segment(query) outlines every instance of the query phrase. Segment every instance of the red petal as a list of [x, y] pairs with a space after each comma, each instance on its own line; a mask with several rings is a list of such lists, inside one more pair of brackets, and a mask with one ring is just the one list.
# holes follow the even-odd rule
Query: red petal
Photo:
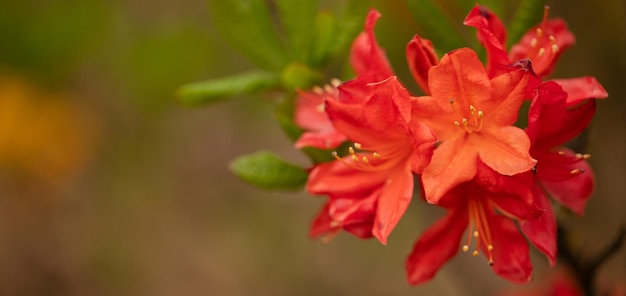
[[441, 267], [458, 252], [461, 238], [467, 226], [468, 219], [466, 210], [450, 210], [447, 215], [438, 221], [424, 232], [416, 243], [411, 254], [407, 259], [406, 266], [408, 280], [410, 284], [417, 285], [430, 280]]
[[341, 144], [347, 140], [345, 135], [333, 130], [334, 131], [314, 132], [307, 132], [303, 133], [300, 137], [295, 143], [295, 148], [300, 149], [306, 147], [313, 147], [323, 149], [328, 149], [337, 147]]
[[[340, 161], [333, 161], [328, 163], [324, 163], [314, 167], [310, 173], [306, 187], [308, 192], [315, 195], [323, 195], [330, 194], [346, 196], [362, 195], [366, 192], [370, 192], [378, 187], [382, 186], [389, 175], [389, 172], [384, 170], [364, 171], [358, 169], [350, 166]], [[348, 163], [353, 162], [349, 157], [345, 157], [344, 161]]]
[[527, 132], [533, 144], [533, 149], [541, 142], [540, 138], [545, 138], [549, 140], [549, 146], [558, 145], [562, 143], [555, 143], [550, 140], [556, 133], [560, 132], [565, 116], [565, 102], [567, 95], [563, 90], [559, 84], [549, 81], [542, 84], [537, 88], [529, 110], [528, 119], [528, 125]]
[[[566, 22], [561, 19], [552, 19], [534, 27], [527, 31], [520, 41], [511, 48], [509, 57], [511, 61], [526, 58], [530, 58], [533, 63], [533, 68], [536, 74], [541, 77], [545, 77], [551, 73], [557, 60], [564, 51], [575, 43], [575, 37], [567, 28]], [[538, 36], [537, 31], [538, 27], [542, 29], [541, 36]], [[554, 44], [558, 49], [555, 53], [552, 48]], [[539, 54], [540, 48], [543, 48], [543, 54]], [[549, 36], [553, 36], [554, 40], [553, 42]]]
[[407, 54], [407, 61], [411, 72], [415, 80], [426, 95], [430, 94], [428, 83], [428, 74], [431, 67], [438, 64], [439, 60], [434, 50], [433, 44], [430, 40], [424, 39], [417, 35], [415, 35], [408, 45], [406, 50]]
[[506, 31], [504, 26], [500, 19], [488, 9], [485, 7], [481, 7], [477, 4], [466, 17], [464, 21], [464, 25], [475, 27], [477, 30], [477, 38], [486, 49], [488, 54], [487, 67], [490, 78], [493, 77], [500, 73], [504, 67], [509, 64], [508, 54], [505, 49], [506, 41]]
[[405, 124], [411, 120], [411, 100], [408, 92], [400, 83], [394, 75], [380, 82], [370, 84], [372, 91], [372, 97], [363, 105], [365, 118], [371, 126], [376, 128], [381, 131], [387, 131], [392, 126], [397, 124], [399, 120]]
[[505, 126], [503, 127], [493, 128], [487, 131], [478, 139], [474, 141], [476, 143], [479, 157], [489, 167], [501, 174], [512, 176], [513, 175], [528, 171], [537, 163], [529, 154], [530, 141], [526, 133], [522, 130], [513, 126]]
[[[594, 188], [595, 179], [592, 169], [587, 162], [583, 159], [576, 158], [574, 153], [570, 149], [560, 148], [559, 150], [564, 152], [564, 155], [560, 155], [556, 152], [551, 154], [550, 158], [542, 157], [537, 167], [537, 176], [548, 193], [555, 199], [581, 216], [583, 214], [587, 199], [591, 196]], [[583, 173], [575, 174], [571, 174], [571, 170], [579, 170]]]
[[317, 239], [323, 235], [326, 234], [336, 233], [339, 229], [331, 224], [333, 220], [328, 213], [329, 205], [328, 203], [323, 206], [315, 217], [311, 225], [309, 232], [309, 237], [313, 239]]
[[376, 216], [372, 232], [375, 237], [383, 244], [387, 244], [387, 239], [389, 235], [393, 230], [406, 210], [411, 200], [413, 192], [413, 176], [409, 167], [396, 169], [392, 175], [387, 180], [380, 194]]
[[460, 117], [470, 118], [470, 114], [469, 105], [473, 103], [475, 107], [480, 107], [473, 102], [491, 97], [491, 84], [484, 67], [474, 51], [468, 48], [462, 48], [444, 55], [439, 64], [431, 68], [429, 75], [429, 87], [435, 102], [439, 105], [442, 110], [449, 110], [454, 113], [450, 104], [450, 100], [453, 100], [459, 109]]
[[527, 131], [533, 142], [533, 150], [548, 150], [554, 146], [561, 145], [566, 142], [579, 135], [588, 125], [592, 119], [596, 109], [595, 100], [588, 100], [574, 107], [568, 108], [566, 106], [567, 95], [558, 84], [552, 81], [548, 81], [538, 87], [529, 111], [529, 121]]
[[608, 97], [608, 93], [598, 81], [594, 77], [587, 76], [583, 77], [570, 79], [558, 79], [552, 80], [562, 86], [565, 91], [568, 94], [567, 99], [567, 105], [572, 106], [578, 104], [584, 100], [594, 98], [598, 99], [602, 99]]
[[485, 122], [497, 125], [513, 125], [517, 119], [520, 107], [526, 97], [527, 89], [532, 73], [528, 70], [524, 68], [509, 68], [508, 72], [499, 75], [491, 80], [492, 92], [490, 96], [484, 97], [480, 105], [484, 112]]
[[492, 269], [497, 275], [516, 283], [525, 283], [529, 282], [531, 278], [532, 266], [529, 256], [529, 249], [526, 240], [511, 220], [505, 217], [494, 214], [490, 211], [486, 211], [487, 217], [489, 221], [490, 228], [493, 241], [493, 264]]
[[379, 81], [393, 75], [393, 72], [384, 52], [378, 45], [374, 32], [374, 28], [378, 19], [381, 15], [378, 11], [371, 9], [367, 17], [365, 23], [364, 30], [354, 41], [351, 48], [350, 61], [352, 66], [357, 74], [358, 75], [370, 74], [374, 75], [374, 81]]
[[445, 194], [451, 189], [460, 183], [471, 180], [476, 173], [477, 153], [473, 147], [466, 145], [463, 138], [457, 138], [441, 143], [435, 150], [430, 164], [424, 170], [421, 178], [426, 200], [432, 204], [437, 204], [441, 198]]
[[420, 175], [423, 172], [424, 168], [428, 166], [430, 162], [436, 146], [437, 139], [432, 129], [426, 125], [413, 119], [409, 124], [408, 128], [414, 141], [413, 142], [413, 154], [410, 159], [410, 165], [413, 172]]
[[522, 220], [519, 224], [522, 231], [535, 247], [544, 254], [546, 255], [551, 265], [554, 266], [556, 262], [557, 249], [556, 234], [556, 219], [551, 205], [542, 188], [537, 183], [533, 187], [533, 192], [538, 206], [544, 208], [545, 212], [539, 218], [532, 220]]

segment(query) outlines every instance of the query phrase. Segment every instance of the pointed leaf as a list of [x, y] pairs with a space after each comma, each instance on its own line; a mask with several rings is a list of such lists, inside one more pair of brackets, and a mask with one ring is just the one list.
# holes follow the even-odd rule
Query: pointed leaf
[[260, 188], [270, 190], [299, 190], [304, 186], [308, 178], [308, 174], [306, 170], [298, 166], [286, 162], [271, 152], [264, 151], [260, 151], [255, 153], [239, 157], [231, 162], [230, 169], [239, 177], [245, 181]]
[[226, 39], [238, 50], [252, 62], [263, 69], [278, 71], [286, 64], [288, 57], [285, 52], [276, 33], [266, 1], [262, 0], [220, 0], [218, 1], [210, 1], [210, 13], [216, 28], [222, 35]]
[[176, 95], [178, 99], [183, 105], [192, 106], [198, 106], [203, 104], [214, 103], [231, 97], [235, 95], [248, 94], [259, 92], [275, 86], [279, 85], [280, 81], [275, 75], [269, 73], [256, 71], [256, 72], [243, 73], [233, 76], [210, 80], [202, 82], [191, 83], [181, 86], [177, 91]]

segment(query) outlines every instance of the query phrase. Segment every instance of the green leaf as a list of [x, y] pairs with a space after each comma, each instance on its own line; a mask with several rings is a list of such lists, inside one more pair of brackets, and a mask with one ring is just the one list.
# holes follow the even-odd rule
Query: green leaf
[[318, 1], [314, 0], [274, 0], [281, 20], [282, 28], [285, 32], [289, 41], [289, 46], [295, 59], [300, 62], [307, 63], [309, 59], [312, 38], [314, 31], [315, 15], [318, 9]]
[[313, 66], [317, 66], [325, 62], [334, 52], [336, 48], [335, 46], [338, 32], [338, 26], [336, 18], [328, 11], [320, 11], [315, 18], [315, 23], [314, 27], [315, 31], [314, 36], [314, 45], [310, 64]]
[[184, 105], [193, 107], [205, 104], [218, 102], [236, 95], [256, 93], [279, 85], [281, 80], [276, 75], [269, 73], [256, 71], [244, 73], [238, 75], [200, 82], [192, 83], [181, 86], [177, 91], [176, 95], [179, 101]]
[[286, 89], [291, 91], [297, 89], [308, 89], [312, 87], [315, 83], [319, 83], [323, 76], [320, 72], [315, 71], [304, 64], [297, 62], [292, 62], [284, 68], [281, 74], [281, 80], [283, 85]]
[[511, 20], [508, 27], [508, 47], [518, 42], [523, 34], [529, 29], [540, 22], [543, 16], [543, 10], [547, 0], [525, 0], [521, 2]]
[[252, 62], [263, 69], [277, 71], [281, 69], [287, 62], [288, 56], [281, 44], [274, 27], [270, 13], [264, 0], [218, 0], [210, 2], [210, 12], [216, 28], [229, 42]]
[[245, 181], [260, 188], [270, 190], [299, 190], [304, 186], [308, 178], [308, 174], [306, 170], [298, 166], [286, 162], [271, 152], [264, 151], [260, 151], [253, 154], [238, 157], [231, 162], [230, 169], [239, 177]]
[[423, 37], [430, 39], [438, 50], [445, 52], [468, 45], [468, 43], [465, 38], [461, 33], [462, 19], [456, 20], [446, 14], [443, 8], [438, 3], [441, 1], [431, 0], [407, 0], [407, 5], [418, 23], [423, 29], [425, 33]]

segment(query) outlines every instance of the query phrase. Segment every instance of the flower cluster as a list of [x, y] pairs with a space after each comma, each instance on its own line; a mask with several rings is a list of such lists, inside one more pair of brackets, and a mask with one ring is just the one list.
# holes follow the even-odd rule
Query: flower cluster
[[[595, 111], [595, 98], [604, 98], [608, 94], [593, 77], [546, 80], [562, 52], [574, 43], [574, 36], [567, 29], [564, 21], [547, 19], [547, 12], [541, 23], [528, 31], [518, 43], [506, 51], [506, 31], [501, 21], [488, 8], [476, 6], [467, 16], [464, 24], [476, 28], [478, 39], [488, 52], [485, 66], [472, 49], [462, 48], [446, 53], [440, 58], [429, 40], [416, 36], [407, 44], [407, 59], [412, 75], [426, 96], [412, 96], [395, 75], [374, 34], [374, 28], [380, 14], [374, 10], [369, 11], [363, 31], [352, 44], [350, 61], [357, 77], [345, 83], [334, 81], [331, 85], [300, 92], [294, 120], [306, 131], [296, 143], [296, 148], [311, 147], [334, 150], [334, 161], [319, 164], [311, 168], [306, 188], [310, 194], [327, 196], [328, 200], [313, 221], [309, 236], [330, 238], [342, 229], [360, 238], [374, 237], [384, 244], [406, 210], [413, 196], [415, 175], [420, 181], [419, 189], [426, 202], [446, 209], [448, 214], [422, 233], [406, 262], [409, 283], [419, 284], [431, 279], [440, 267], [460, 250], [477, 255], [483, 253], [496, 274], [510, 281], [522, 283], [530, 279], [532, 270], [527, 239], [554, 264], [556, 257], [556, 222], [549, 197], [581, 215], [593, 188], [594, 177], [586, 160], [590, 155], [574, 152], [562, 146], [586, 129]], [[523, 101], [531, 101], [526, 129], [515, 126]]]

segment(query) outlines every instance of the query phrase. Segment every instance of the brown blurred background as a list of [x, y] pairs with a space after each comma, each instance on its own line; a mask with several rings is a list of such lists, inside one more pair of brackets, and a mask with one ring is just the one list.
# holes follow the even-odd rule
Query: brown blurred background
[[[416, 288], [407, 286], [403, 263], [418, 236], [442, 211], [415, 201], [386, 246], [342, 234], [326, 245], [307, 239], [308, 224], [324, 200], [300, 194], [265, 192], [245, 184], [227, 171], [229, 161], [237, 156], [267, 148], [304, 167], [309, 163], [281, 132], [272, 115], [272, 107], [263, 100], [243, 97], [198, 109], [180, 108], [173, 99], [175, 89], [184, 83], [233, 74], [252, 67], [215, 32], [205, 0], [165, 1], [52, 1], [0, 1], [0, 295], [485, 295], [512, 286], [491, 273], [484, 259], [461, 254], [442, 269], [434, 281]], [[590, 131], [589, 152], [598, 182], [584, 217], [568, 219], [566, 225], [576, 229], [574, 244], [584, 253], [598, 252], [626, 222], [626, 10], [625, 0], [551, 1], [551, 16], [564, 16], [579, 42], [564, 54], [553, 77], [595, 76], [607, 88], [611, 98], [599, 102], [597, 114]], [[415, 31], [403, 1], [371, 1], [384, 14], [376, 31], [401, 79], [411, 81], [404, 59], [404, 47]], [[626, 283], [626, 247], [599, 272], [601, 284]], [[534, 276], [539, 279], [546, 275], [547, 261], [533, 250]]]

